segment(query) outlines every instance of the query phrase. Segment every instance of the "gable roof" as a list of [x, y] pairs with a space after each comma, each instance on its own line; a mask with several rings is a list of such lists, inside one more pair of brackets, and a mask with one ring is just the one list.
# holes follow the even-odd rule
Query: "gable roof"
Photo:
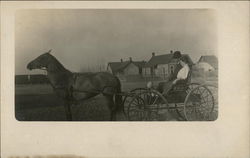
[[141, 68], [145, 67], [146, 61], [132, 61], [137, 67]]
[[205, 56], [201, 56], [198, 62], [198, 63], [203, 62], [205, 62], [209, 64], [216, 69], [218, 68], [218, 60], [216, 56], [212, 55], [207, 55]]
[[[173, 54], [163, 54], [165, 55], [152, 56], [150, 60], [147, 62], [146, 67], [152, 67], [159, 64], [168, 64], [172, 61], [173, 57]], [[187, 54], [182, 54], [183, 57], [184, 55], [187, 59], [189, 64], [192, 65], [193, 65], [193, 63], [189, 55]]]
[[115, 73], [123, 70], [129, 65], [132, 63], [138, 67], [139, 68], [141, 68], [145, 66], [146, 62], [144, 61], [125, 61], [121, 62], [109, 62], [108, 65], [108, 67], [109, 65], [113, 73]]
[[200, 62], [196, 64], [195, 67], [199, 69], [202, 69], [206, 71], [213, 70], [215, 70], [215, 68], [208, 63], [206, 62]]

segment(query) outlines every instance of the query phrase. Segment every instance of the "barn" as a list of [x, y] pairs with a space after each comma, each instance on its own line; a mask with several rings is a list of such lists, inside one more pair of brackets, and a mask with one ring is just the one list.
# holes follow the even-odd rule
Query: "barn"
[[[167, 54], [159, 55], [155, 55], [155, 54], [153, 51], [151, 59], [148, 61], [144, 68], [144, 72], [143, 75], [146, 76], [155, 76], [159, 77], [164, 78], [168, 77], [171, 73], [173, 73], [177, 64], [177, 60], [173, 58], [173, 53], [171, 50], [171, 53]], [[182, 54], [182, 56], [186, 56], [186, 57], [188, 61], [189, 65], [193, 65], [193, 63], [189, 55], [185, 54]]]
[[201, 56], [197, 64], [206, 71], [218, 70], [218, 60], [216, 56], [212, 55], [208, 55], [204, 56]]
[[145, 61], [133, 61], [131, 57], [130, 58], [128, 61], [123, 61], [122, 58], [120, 62], [109, 62], [107, 66], [107, 71], [108, 71], [117, 76], [121, 79], [123, 80], [127, 80], [133, 78], [141, 78], [142, 76], [142, 72], [144, 67], [146, 63]]
[[213, 77], [218, 77], [218, 60], [216, 56], [212, 55], [208, 55], [204, 56], [201, 56], [200, 58], [196, 64], [193, 69], [193, 75], [199, 77], [199, 76], [204, 78], [204, 80], [207, 80], [210, 76], [210, 78]]
[[206, 72], [207, 71], [215, 71], [215, 68], [206, 62], [198, 62], [195, 66], [195, 68], [200, 69], [201, 69]]

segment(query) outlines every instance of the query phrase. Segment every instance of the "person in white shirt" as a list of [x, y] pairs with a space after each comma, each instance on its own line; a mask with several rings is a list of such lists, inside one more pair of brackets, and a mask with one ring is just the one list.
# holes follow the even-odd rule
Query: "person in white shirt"
[[178, 72], [176, 78], [173, 80], [169, 80], [169, 81], [164, 83], [163, 88], [163, 95], [166, 95], [169, 91], [170, 90], [171, 90], [174, 85], [181, 81], [185, 81], [188, 77], [188, 76], [190, 69], [188, 65], [187, 59], [185, 57], [181, 57], [179, 60], [178, 65], [179, 63], [182, 67]]
[[173, 84], [176, 84], [179, 80], [183, 80], [187, 79], [189, 71], [190, 71], [190, 69], [188, 65], [184, 59], [183, 61], [182, 57], [179, 62], [179, 63], [182, 67], [179, 71], [177, 75], [177, 77], [173, 82]]

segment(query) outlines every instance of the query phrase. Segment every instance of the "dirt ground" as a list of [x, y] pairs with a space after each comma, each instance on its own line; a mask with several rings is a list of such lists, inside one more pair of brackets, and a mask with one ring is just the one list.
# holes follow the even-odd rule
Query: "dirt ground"
[[[15, 92], [15, 116], [17, 120], [22, 121], [66, 121], [66, 119], [63, 100], [59, 98], [54, 94], [53, 90], [50, 85], [42, 84], [40, 85], [16, 85]], [[76, 105], [72, 105], [71, 110], [72, 108], [73, 121], [110, 121], [110, 113], [107, 101], [101, 94], [95, 97], [87, 100]], [[165, 121], [174, 121], [178, 120], [178, 116], [175, 111], [171, 111], [170, 115], [168, 111], [163, 110], [160, 115], [160, 120]], [[147, 83], [143, 82], [136, 82], [132, 83], [122, 83], [122, 91], [127, 92], [135, 88], [145, 87]], [[218, 100], [217, 102], [218, 95], [217, 88], [210, 88], [215, 97], [218, 106]], [[126, 117], [118, 114], [116, 119], [119, 121], [127, 121]], [[216, 119], [218, 114], [218, 107], [217, 105], [213, 114], [212, 118]], [[217, 85], [217, 82], [213, 81], [208, 84]]]

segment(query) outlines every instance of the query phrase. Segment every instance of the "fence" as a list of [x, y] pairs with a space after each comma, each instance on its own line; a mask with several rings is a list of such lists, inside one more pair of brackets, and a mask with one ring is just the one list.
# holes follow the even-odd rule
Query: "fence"
[[49, 83], [49, 81], [46, 75], [42, 75], [38, 74], [40, 75], [16, 75], [15, 78], [15, 84], [45, 84]]

